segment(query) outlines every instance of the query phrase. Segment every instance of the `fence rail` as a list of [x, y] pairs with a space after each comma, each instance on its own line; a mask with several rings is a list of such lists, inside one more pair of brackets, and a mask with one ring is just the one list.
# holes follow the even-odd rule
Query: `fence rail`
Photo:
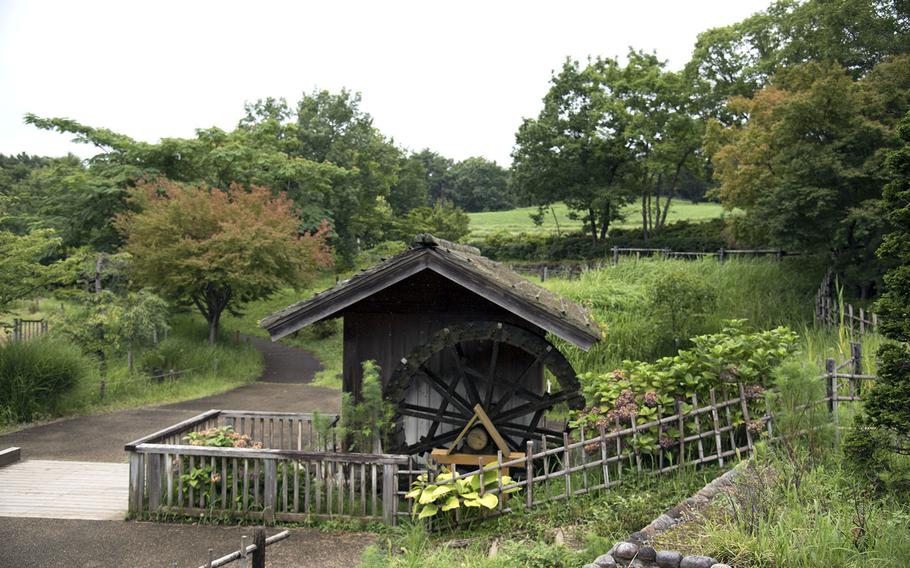
[[[269, 537], [265, 537], [265, 529], [257, 526], [254, 532], [254, 544], [247, 545], [247, 536], [242, 536], [239, 549], [217, 559], [213, 558], [213, 549], [209, 549], [209, 559], [207, 563], [197, 568], [219, 568], [237, 562], [240, 568], [263, 568], [266, 564], [266, 557], [267, 547], [290, 537], [290, 532], [286, 530]], [[176, 561], [171, 568], [176, 568]]]
[[[334, 438], [320, 433], [311, 414], [212, 410], [126, 445], [130, 464], [129, 513], [168, 513], [195, 516], [206, 514], [248, 519], [302, 521], [313, 518], [357, 517], [393, 523], [398, 507], [394, 485], [399, 467], [408, 463], [408, 456], [340, 452]], [[193, 445], [187, 440], [188, 433], [204, 431], [215, 426], [232, 426], [236, 432], [248, 435], [257, 447], [217, 447]]]

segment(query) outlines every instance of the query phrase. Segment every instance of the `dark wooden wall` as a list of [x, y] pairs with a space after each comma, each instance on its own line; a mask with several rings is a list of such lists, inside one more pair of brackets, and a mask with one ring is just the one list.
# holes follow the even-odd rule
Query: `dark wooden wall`
[[[362, 361], [372, 359], [381, 367], [381, 375], [385, 386], [401, 359], [444, 327], [476, 321], [496, 321], [518, 325], [545, 336], [542, 330], [476, 294], [431, 271], [426, 270], [350, 307], [344, 313], [344, 349], [343, 386], [345, 391], [359, 394], [362, 377]], [[533, 361], [533, 357], [518, 349], [503, 345], [497, 361], [497, 375], [514, 381]], [[468, 364], [479, 370], [487, 370], [490, 358], [489, 345], [473, 344], [466, 349]], [[432, 370], [445, 379], [453, 372], [451, 354], [446, 357], [434, 357], [430, 364]], [[424, 386], [417, 389], [413, 398], [422, 404], [437, 405], [436, 394]], [[539, 369], [527, 375], [528, 389], [537, 392], [543, 392], [543, 370]]]

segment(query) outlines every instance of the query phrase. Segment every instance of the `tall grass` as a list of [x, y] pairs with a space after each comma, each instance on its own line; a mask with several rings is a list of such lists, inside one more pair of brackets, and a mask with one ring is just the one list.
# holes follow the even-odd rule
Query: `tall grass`
[[561, 342], [559, 346], [566, 352], [578, 372], [609, 370], [618, 366], [623, 359], [650, 360], [675, 353], [677, 346], [666, 323], [655, 317], [651, 305], [651, 290], [653, 282], [661, 276], [682, 269], [709, 284], [716, 294], [716, 306], [699, 324], [696, 334], [718, 331], [728, 319], [745, 319], [757, 329], [787, 325], [798, 331], [813, 325], [814, 296], [819, 280], [824, 273], [820, 264], [804, 259], [786, 259], [782, 261], [763, 259], [735, 259], [722, 263], [711, 259], [695, 260], [644, 259], [640, 260], [623, 260], [616, 266], [584, 272], [577, 280], [551, 280], [544, 284], [553, 291], [573, 299], [588, 307], [605, 332], [604, 339], [587, 353]]
[[71, 390], [91, 374], [92, 361], [73, 345], [58, 339], [46, 338], [23, 342], [0, 344], [0, 424], [7, 423], [25, 422], [53, 415], [58, 412], [59, 407]]

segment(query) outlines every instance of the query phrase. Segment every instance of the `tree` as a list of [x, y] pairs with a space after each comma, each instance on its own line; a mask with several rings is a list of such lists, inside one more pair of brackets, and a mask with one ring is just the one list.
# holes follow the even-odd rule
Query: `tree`
[[621, 216], [621, 207], [633, 199], [633, 191], [623, 182], [623, 178], [634, 164], [635, 156], [623, 134], [628, 126], [629, 117], [622, 102], [615, 97], [611, 89], [621, 70], [616, 59], [595, 59], [583, 68], [578, 62], [567, 60], [560, 72], [552, 77], [550, 90], [544, 98], [544, 107], [537, 119], [525, 119], [516, 134], [516, 144], [513, 154], [513, 180], [518, 192], [532, 204], [543, 207], [563, 201], [577, 218], [581, 218], [589, 228], [593, 242], [605, 240], [610, 223]]
[[59, 258], [61, 241], [51, 229], [38, 229], [23, 235], [18, 235], [8, 231], [0, 231], [0, 313], [6, 311], [14, 301], [27, 298], [51, 286], [70, 283], [75, 279], [81, 258], [81, 254], [65, 258]]
[[426, 180], [430, 203], [431, 204], [444, 199], [451, 199], [450, 190], [450, 186], [451, 182], [450, 173], [453, 164], [452, 160], [428, 149], [425, 149], [414, 155], [415, 159], [421, 162], [426, 173]]
[[450, 201], [439, 201], [432, 207], [422, 207], [413, 209], [403, 218], [396, 221], [396, 235], [398, 239], [407, 243], [411, 243], [416, 234], [429, 233], [446, 240], [457, 241], [468, 235], [470, 231], [469, 226], [470, 219], [461, 209], [454, 206]]
[[730, 26], [711, 29], [699, 34], [691, 61], [685, 71], [697, 80], [699, 98], [706, 116], [714, 116], [726, 124], [745, 120], [746, 116], [732, 111], [725, 103], [731, 97], [749, 97], [766, 85], [775, 74], [783, 69], [812, 61], [840, 65], [855, 79], [862, 77], [876, 65], [890, 57], [910, 51], [910, 11], [906, 2], [899, 0], [777, 0], [766, 9]]
[[248, 191], [236, 185], [225, 191], [198, 186], [182, 186], [163, 179], [156, 182], [141, 184], [131, 191], [130, 204], [135, 210], [118, 216], [117, 225], [125, 234], [124, 249], [132, 255], [134, 276], [138, 282], [181, 304], [195, 306], [209, 324], [209, 343], [215, 343], [218, 334], [220, 318], [225, 310], [235, 313], [247, 302], [266, 297], [283, 286], [299, 286], [311, 280], [316, 269], [330, 266], [331, 258], [325, 243], [325, 228], [311, 234], [299, 234], [299, 219], [292, 202], [283, 194], [274, 197], [266, 188], [253, 187]]
[[[709, 125], [708, 146], [719, 185], [714, 193], [726, 208], [743, 210], [745, 214], [734, 217], [733, 231], [747, 240], [763, 240], [771, 245], [798, 250], [828, 252], [840, 268], [862, 264], [861, 258], [870, 259], [885, 226], [874, 213], [888, 175], [882, 160], [883, 151], [895, 144], [894, 114], [907, 112], [907, 91], [910, 87], [910, 57], [905, 56], [886, 61], [860, 80], [855, 82], [846, 69], [834, 64], [807, 63], [780, 71], [769, 85], [750, 98], [735, 98], [730, 102], [731, 111], [750, 117], [747, 123], [721, 128], [717, 122]], [[871, 273], [864, 274], [858, 283], [861, 296], [872, 295], [879, 275], [876, 267], [870, 267]]]
[[392, 186], [389, 198], [389, 203], [395, 215], [402, 215], [415, 208], [427, 206], [428, 200], [428, 190], [427, 173], [421, 160], [414, 155], [401, 158], [396, 183]]
[[516, 203], [511, 191], [508, 171], [501, 167], [496, 162], [487, 160], [481, 157], [472, 157], [455, 164], [450, 171], [451, 198], [455, 205], [468, 212], [505, 210], [513, 208]]
[[883, 200], [887, 216], [893, 228], [884, 238], [878, 254], [881, 258], [895, 264], [884, 276], [886, 290], [876, 305], [880, 313], [883, 333], [892, 339], [906, 343], [910, 341], [910, 111], [900, 123], [898, 131], [902, 142], [901, 146], [890, 153], [886, 162], [893, 178], [883, 191]]

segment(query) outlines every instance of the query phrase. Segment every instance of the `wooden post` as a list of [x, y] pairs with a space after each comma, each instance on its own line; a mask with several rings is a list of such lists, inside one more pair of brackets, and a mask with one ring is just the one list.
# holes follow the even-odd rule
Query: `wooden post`
[[865, 334], [865, 312], [863, 308], [859, 308], [859, 326], [860, 334], [863, 335]]
[[614, 266], [618, 264], [619, 254], [618, 247], [614, 246], [613, 248], [612, 246], [612, 265]]
[[148, 512], [156, 513], [161, 504], [162, 483], [161, 480], [161, 454], [155, 453], [151, 453], [146, 455], [146, 461], [148, 465]]
[[834, 375], [836, 371], [836, 360], [829, 358], [825, 360], [826, 378], [826, 391], [828, 403], [828, 409], [830, 413], [834, 413], [834, 399], [835, 395], [834, 386]]
[[396, 484], [398, 467], [394, 464], [383, 464], [383, 480], [382, 491], [383, 521], [388, 525], [393, 526], [397, 524], [396, 512], [397, 488]]
[[533, 506], [533, 485], [534, 481], [533, 460], [533, 441], [528, 440], [526, 444], [526, 507], [529, 511]]
[[854, 309], [852, 304], [847, 304], [847, 318], [849, 322], [849, 329], [852, 338], [854, 331]]
[[143, 465], [142, 454], [135, 452], [129, 452], [129, 478], [128, 501], [128, 511], [131, 516], [141, 512], [144, 489], [142, 485], [142, 480], [141, 469]]
[[718, 252], [718, 258], [721, 263], [723, 263], [725, 259], [725, 248], [721, 247]]
[[265, 529], [258, 525], [254, 530], [253, 540], [256, 547], [252, 556], [252, 568], [265, 568], [266, 548], [266, 536]]
[[[851, 342], [850, 346], [851, 350], [851, 356], [853, 363], [852, 373], [855, 375], [861, 375], [863, 371], [862, 356], [862, 344], [858, 342]], [[851, 378], [854, 387], [857, 394], [861, 396], [862, 392], [863, 381], [861, 379]]]
[[21, 341], [21, 320], [18, 318], [14, 318], [13, 323], [13, 330], [12, 339], [14, 343]]
[[247, 568], [249, 567], [247, 551], [247, 546], [246, 541], [248, 537], [244, 535], [241, 538], [240, 553], [239, 564], [240, 568]]
[[777, 249], [776, 253], [776, 257], [778, 261], [782, 260], [784, 254], [782, 249]]
[[570, 463], [570, 458], [568, 433], [564, 432], [563, 435], [563, 469], [565, 473], [564, 477], [565, 479], [565, 494], [566, 500], [570, 498], [572, 494], [571, 486]]
[[264, 460], [264, 478], [263, 519], [267, 522], [274, 523], [277, 500], [277, 461], [273, 459]]

